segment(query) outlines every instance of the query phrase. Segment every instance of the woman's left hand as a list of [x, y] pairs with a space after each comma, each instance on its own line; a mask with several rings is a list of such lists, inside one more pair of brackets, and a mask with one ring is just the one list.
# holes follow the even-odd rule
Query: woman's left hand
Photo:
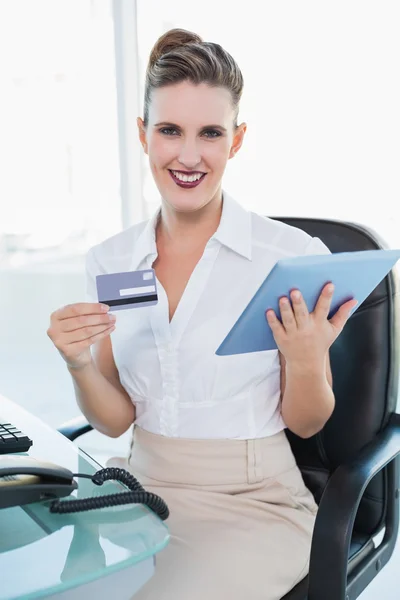
[[327, 284], [323, 289], [313, 312], [309, 313], [307, 306], [299, 290], [293, 290], [290, 295], [292, 306], [289, 299], [285, 297], [281, 298], [279, 303], [282, 321], [281, 323], [272, 309], [266, 312], [267, 320], [272, 330], [277, 346], [285, 358], [287, 363], [304, 364], [315, 364], [324, 359], [330, 347], [342, 331], [349, 317], [351, 311], [357, 304], [357, 300], [351, 300], [341, 305], [332, 318], [328, 319], [334, 288], [333, 284]]

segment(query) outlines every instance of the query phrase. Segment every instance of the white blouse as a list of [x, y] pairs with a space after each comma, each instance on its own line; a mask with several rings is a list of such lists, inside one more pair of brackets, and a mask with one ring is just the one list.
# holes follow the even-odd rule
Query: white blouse
[[[277, 349], [233, 356], [216, 356], [215, 351], [278, 259], [296, 255], [329, 253], [328, 248], [317, 238], [312, 238], [302, 230], [248, 211], [224, 192], [223, 210], [219, 227], [207, 244], [203, 256], [196, 266], [170, 324], [167, 295], [157, 280], [158, 304], [154, 306], [116, 311], [116, 328], [111, 335], [113, 353], [120, 379], [136, 408], [136, 423], [147, 431], [171, 437], [252, 439], [272, 435], [285, 428], [280, 409], [280, 363]], [[95, 275], [150, 268], [157, 257], [155, 226], [159, 211], [150, 220], [136, 224], [89, 249], [86, 259], [87, 301], [98, 302]]]

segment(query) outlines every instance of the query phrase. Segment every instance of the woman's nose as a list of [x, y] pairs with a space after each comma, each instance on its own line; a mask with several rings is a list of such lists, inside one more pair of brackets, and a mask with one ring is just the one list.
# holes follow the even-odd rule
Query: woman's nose
[[184, 166], [188, 169], [193, 170], [201, 162], [201, 158], [199, 150], [196, 142], [187, 140], [181, 146], [178, 158], [178, 162]]

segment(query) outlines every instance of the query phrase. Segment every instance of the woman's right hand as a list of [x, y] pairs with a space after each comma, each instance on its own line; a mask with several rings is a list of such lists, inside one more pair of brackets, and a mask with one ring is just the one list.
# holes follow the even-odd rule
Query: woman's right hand
[[50, 321], [50, 326], [46, 332], [69, 367], [75, 369], [81, 369], [92, 362], [90, 346], [97, 341], [108, 336], [115, 328], [115, 316], [107, 314], [110, 308], [106, 305], [99, 303], [77, 303], [62, 307], [51, 314]]

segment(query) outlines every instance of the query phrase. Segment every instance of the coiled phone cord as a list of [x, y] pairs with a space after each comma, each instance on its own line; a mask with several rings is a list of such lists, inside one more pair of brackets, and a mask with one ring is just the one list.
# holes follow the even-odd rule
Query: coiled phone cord
[[169, 515], [169, 510], [167, 505], [164, 500], [155, 494], [146, 491], [132, 474], [124, 469], [111, 467], [99, 470], [92, 475], [84, 474], [74, 474], [73, 477], [83, 477], [91, 479], [94, 484], [101, 486], [106, 480], [115, 480], [120, 482], [128, 487], [130, 491], [105, 495], [103, 496], [79, 499], [61, 500], [57, 499], [52, 501], [50, 507], [50, 512], [63, 514], [91, 510], [111, 506], [115, 506], [130, 503], [144, 504], [154, 511], [162, 520], [166, 520]]

